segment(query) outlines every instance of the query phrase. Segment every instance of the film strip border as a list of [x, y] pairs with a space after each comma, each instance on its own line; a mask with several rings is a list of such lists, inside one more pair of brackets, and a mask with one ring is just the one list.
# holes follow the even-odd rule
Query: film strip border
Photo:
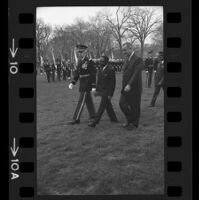
[[[9, 70], [10, 74], [9, 79], [10, 86], [9, 90], [10, 142], [10, 199], [35, 199], [37, 195], [36, 192], [36, 137], [36, 110], [35, 106], [36, 102], [36, 66], [35, 59], [36, 55], [35, 27], [35, 7], [28, 2], [23, 1], [23, 6], [21, 10], [16, 6], [17, 9], [15, 17], [10, 14], [9, 29], [10, 35], [9, 52]], [[187, 15], [179, 6], [178, 2], [174, 4], [170, 1], [164, 6], [165, 28], [164, 34], [165, 44], [165, 64], [166, 68], [165, 72], [166, 76], [165, 101], [165, 145], [166, 149], [165, 158], [165, 199], [191, 199], [192, 194], [191, 189], [191, 142], [190, 132], [186, 132], [182, 130], [191, 130], [191, 114], [189, 110], [191, 106], [190, 101], [187, 97], [191, 97], [191, 88], [189, 88], [191, 75], [190, 64], [188, 61], [191, 57], [189, 54], [187, 61], [184, 52], [188, 54], [190, 49], [184, 49], [190, 46], [187, 42], [189, 42], [189, 35], [188, 31], [182, 32], [183, 27], [188, 27], [189, 20], [185, 20]], [[187, 86], [183, 83], [186, 79], [189, 84]], [[190, 175], [185, 177], [184, 174]], [[19, 181], [21, 178], [23, 181]]]
[[10, 143], [9, 152], [10, 150], [9, 159], [10, 164], [9, 169], [9, 193], [10, 199], [36, 199], [36, 123], [36, 64], [35, 57], [36, 59], [35, 23], [35, 6], [33, 5], [33, 1], [25, 1], [9, 1], [9, 14], [8, 12], [9, 20], [9, 54], [8, 58], [9, 72], [9, 133]]
[[169, 0], [165, 5], [164, 22], [165, 22], [164, 26], [165, 54], [165, 64], [166, 68], [165, 75], [165, 110], [165, 151], [166, 149], [165, 158], [165, 193], [168, 199], [192, 199], [192, 183], [191, 178], [192, 174], [191, 141], [191, 69], [191, 65], [190, 61], [191, 57], [191, 53], [190, 16], [189, 12], [185, 12], [185, 8], [189, 9], [189, 3], [176, 1], [177, 2], [172, 2]]

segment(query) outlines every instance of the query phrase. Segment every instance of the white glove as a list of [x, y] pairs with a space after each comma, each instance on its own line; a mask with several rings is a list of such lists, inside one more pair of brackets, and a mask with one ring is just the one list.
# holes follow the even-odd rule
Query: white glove
[[69, 89], [73, 89], [73, 84], [71, 82], [69, 85]]
[[92, 88], [92, 92], [96, 92], [96, 88]]

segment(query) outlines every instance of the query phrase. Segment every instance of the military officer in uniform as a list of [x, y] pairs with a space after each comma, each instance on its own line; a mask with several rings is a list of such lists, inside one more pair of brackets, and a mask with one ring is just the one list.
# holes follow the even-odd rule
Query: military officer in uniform
[[43, 67], [44, 65], [44, 70], [46, 73], [46, 75], [48, 83], [50, 82], [50, 81], [51, 67], [49, 62], [48, 59], [45, 59], [44, 62]]
[[65, 60], [63, 60], [62, 63], [62, 68], [63, 76], [63, 80], [66, 80], [66, 76], [67, 72], [66, 69], [67, 71], [66, 67], [67, 69], [67, 64]]
[[95, 96], [101, 96], [101, 100], [99, 108], [95, 118], [92, 122], [87, 125], [94, 128], [99, 122], [105, 110], [107, 111], [109, 117], [111, 122], [118, 122], [116, 115], [113, 109], [113, 107], [111, 103], [111, 99], [114, 93], [115, 87], [116, 82], [115, 73], [114, 69], [108, 64], [109, 58], [106, 56], [102, 56], [100, 60], [100, 68], [97, 75], [97, 84], [96, 89]]
[[77, 82], [79, 79], [79, 90], [80, 94], [78, 103], [72, 121], [67, 124], [71, 125], [80, 123], [80, 118], [85, 102], [90, 116], [90, 119], [94, 119], [95, 115], [95, 111], [93, 101], [91, 95], [91, 90], [96, 87], [96, 69], [95, 69], [93, 61], [91, 60], [87, 57], [87, 53], [88, 47], [84, 45], [77, 45], [76, 48], [76, 52], [78, 60], [78, 63], [76, 68], [74, 71], [74, 75], [73, 79], [69, 85], [69, 88], [72, 89], [73, 87]]
[[146, 71], [146, 73], [148, 73], [147, 77], [148, 75], [148, 82], [147, 87], [150, 88], [151, 87], [153, 72], [153, 60], [151, 56], [152, 51], [150, 51], [149, 53], [148, 51], [148, 56], [145, 61]]
[[159, 93], [162, 87], [163, 91], [164, 89], [164, 67], [163, 52], [159, 52], [159, 63], [157, 67], [157, 70], [155, 78], [155, 88], [152, 100], [151, 99], [150, 107], [154, 107], [155, 105], [156, 100]]
[[154, 71], [153, 82], [155, 86], [155, 76], [156, 78], [157, 67], [159, 63], [159, 53], [156, 53], [156, 55], [153, 61], [153, 69]]
[[135, 51], [134, 53], [131, 43], [126, 43], [124, 44], [123, 45], [123, 52], [126, 59], [124, 64], [122, 68], [123, 74], [122, 87], [120, 101], [119, 103], [120, 107], [126, 118], [126, 123], [122, 126], [128, 130], [132, 130], [138, 127], [139, 123], [140, 113], [141, 100], [142, 86], [142, 71], [144, 68], [144, 64], [141, 58], [135, 55]]
[[55, 74], [56, 68], [54, 63], [52, 63], [51, 68], [52, 72], [51, 70], [52, 79], [53, 83], [55, 80]]
[[67, 60], [66, 65], [66, 73], [67, 79], [70, 79], [71, 75], [71, 71], [72, 67], [70, 61], [71, 60]]
[[62, 72], [61, 60], [60, 59], [56, 59], [57, 71], [57, 80], [60, 81], [61, 81], [61, 70]]

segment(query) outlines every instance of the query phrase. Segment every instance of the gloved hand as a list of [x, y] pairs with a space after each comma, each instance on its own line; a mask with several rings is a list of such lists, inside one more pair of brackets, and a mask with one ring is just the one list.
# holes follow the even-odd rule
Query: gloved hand
[[92, 92], [95, 93], [96, 92], [96, 88], [92, 88]]
[[69, 89], [73, 89], [73, 84], [71, 82], [69, 85]]
[[125, 86], [127, 87], [124, 88], [125, 93], [126, 92], [130, 91], [131, 87], [129, 84]]

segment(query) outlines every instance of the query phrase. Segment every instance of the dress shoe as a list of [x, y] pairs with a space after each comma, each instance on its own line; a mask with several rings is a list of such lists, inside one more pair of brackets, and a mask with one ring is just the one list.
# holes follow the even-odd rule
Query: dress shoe
[[126, 128], [126, 130], [130, 131], [136, 129], [137, 128], [134, 124], [130, 123]]
[[118, 123], [118, 120], [109, 120], [113, 123]]
[[155, 107], [155, 105], [154, 104], [150, 104], [150, 105], [147, 106], [149, 107]]
[[125, 128], [129, 126], [129, 123], [127, 122], [125, 123], [123, 123], [122, 126], [123, 127]]
[[67, 123], [69, 125], [79, 124], [80, 122], [80, 120], [74, 120]]
[[91, 122], [87, 125], [90, 127], [95, 128], [96, 124], [95, 122]]

